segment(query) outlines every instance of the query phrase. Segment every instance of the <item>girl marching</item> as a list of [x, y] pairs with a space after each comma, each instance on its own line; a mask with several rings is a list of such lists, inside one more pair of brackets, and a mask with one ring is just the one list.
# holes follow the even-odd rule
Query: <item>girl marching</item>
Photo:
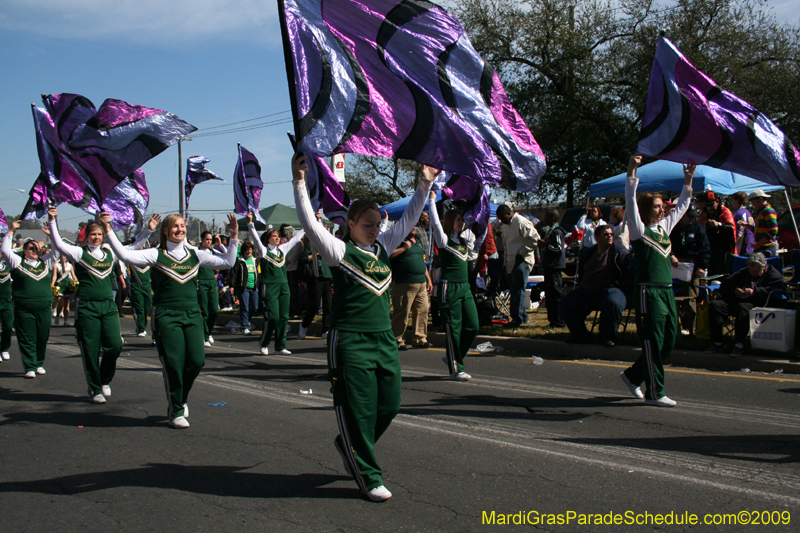
[[328, 376], [333, 386], [334, 403], [340, 434], [333, 443], [342, 457], [347, 472], [353, 475], [362, 493], [372, 501], [386, 501], [392, 494], [385, 488], [374, 452], [374, 445], [388, 427], [400, 408], [401, 374], [398, 347], [391, 328], [390, 297], [391, 272], [389, 254], [399, 245], [414, 226], [424, 206], [427, 194], [439, 171], [423, 166], [422, 179], [403, 216], [395, 226], [379, 235], [381, 216], [376, 204], [363, 200], [352, 202], [348, 212], [347, 230], [343, 240], [337, 239], [315, 220], [304, 179], [308, 168], [303, 154], [295, 154], [292, 163], [294, 193], [299, 218], [308, 238], [332, 270], [334, 291], [332, 328], [328, 336]]
[[[468, 255], [472, 248], [472, 242], [463, 239], [464, 223], [461, 211], [451, 209], [445, 213], [443, 225], [439, 221], [437, 209], [432, 205], [430, 216], [435, 241], [438, 248], [441, 265], [437, 294], [440, 313], [445, 326], [447, 347], [445, 359], [452, 380], [467, 381], [472, 377], [464, 371], [464, 359], [479, 330], [479, 326], [476, 305], [469, 284]], [[435, 200], [435, 192], [431, 192], [431, 200]]]
[[[79, 285], [76, 297], [76, 333], [83, 361], [89, 396], [94, 404], [104, 404], [111, 395], [110, 383], [115, 375], [116, 361], [122, 351], [122, 344], [118, 308], [114, 299], [112, 283], [116, 258], [110, 249], [103, 245], [104, 226], [98, 222], [89, 222], [85, 228], [84, 247], [69, 245], [61, 239], [57, 225], [57, 208], [52, 206], [48, 209], [50, 232], [54, 248], [72, 263]], [[149, 237], [150, 232], [144, 230], [132, 247], [138, 247]]]
[[[205, 268], [198, 271], [198, 300], [203, 321], [204, 335], [204, 347], [211, 347], [214, 341], [212, 333], [216, 323], [216, 320], [220, 312], [219, 303], [219, 293], [216, 278], [216, 274], [214, 270]], [[218, 237], [214, 238], [211, 232], [205, 231], [201, 235], [200, 249], [208, 252], [214, 255], [224, 255], [228, 249], [224, 247]], [[222, 253], [217, 252], [216, 247], [221, 247]]]
[[58, 258], [58, 252], [54, 250], [39, 259], [39, 243], [32, 240], [26, 241], [22, 247], [22, 258], [12, 251], [14, 233], [20, 226], [19, 221], [14, 221], [0, 246], [0, 253], [12, 275], [11, 285], [14, 308], [14, 323], [16, 327], [16, 333], [26, 378], [35, 378], [37, 374], [45, 374], [44, 364], [47, 341], [49, 337], [53, 296], [51, 285], [51, 272]]
[[[130, 291], [129, 296], [137, 337], [143, 338], [146, 337], [147, 318], [150, 314], [152, 306], [152, 291], [150, 266], [138, 267], [129, 264], [130, 276]], [[151, 234], [161, 220], [161, 214], [154, 214], [151, 218], [148, 228]], [[133, 247], [131, 249], [137, 249], [145, 246]]]
[[[643, 345], [642, 353], [636, 362], [619, 375], [635, 398], [645, 398], [645, 404], [662, 407], [673, 407], [677, 403], [664, 394], [664, 363], [668, 359], [674, 344], [679, 325], [672, 284], [671, 265], [671, 245], [669, 234], [690, 206], [695, 165], [684, 165], [685, 183], [675, 209], [665, 219], [663, 201], [660, 194], [646, 191], [637, 200], [636, 193], [639, 181], [636, 177], [636, 170], [642, 159], [641, 154], [630, 157], [626, 187], [626, 215], [628, 222], [636, 269], [634, 299], [639, 335]], [[642, 394], [639, 385], [646, 382], [646, 393]]]
[[288, 242], [281, 244], [280, 230], [275, 229], [266, 231], [259, 237], [253, 222], [253, 213], [247, 213], [247, 220], [249, 231], [261, 259], [261, 267], [260, 282], [262, 290], [261, 300], [265, 310], [265, 321], [260, 343], [262, 355], [268, 355], [268, 347], [274, 332], [275, 338], [275, 352], [280, 355], [292, 355], [286, 348], [287, 327], [289, 318], [290, 292], [286, 270], [286, 254], [295, 246], [299, 244], [305, 232], [301, 230], [294, 235]]
[[226, 258], [216, 257], [207, 251], [195, 249], [186, 245], [186, 221], [179, 215], [173, 214], [166, 217], [162, 224], [159, 248], [139, 251], [126, 250], [121, 244], [110, 226], [110, 216], [103, 213], [100, 220], [106, 225], [107, 238], [113, 250], [121, 260], [128, 264], [141, 267], [150, 266], [154, 298], [152, 328], [162, 366], [168, 401], [168, 411], [169, 425], [175, 429], [189, 428], [187, 399], [192, 386], [204, 364], [204, 332], [201, 315], [198, 306], [198, 294], [196, 280], [200, 267], [212, 269], [230, 269], [234, 264], [238, 247], [236, 217], [230, 213], [228, 229], [231, 239]]
[[69, 326], [70, 301], [74, 293], [73, 288], [73, 282], [76, 281], [72, 266], [67, 260], [66, 256], [61, 255], [53, 272], [53, 279], [52, 284], [54, 291], [54, 295], [57, 291], [54, 325], [59, 325], [60, 319], [63, 318], [63, 326]]

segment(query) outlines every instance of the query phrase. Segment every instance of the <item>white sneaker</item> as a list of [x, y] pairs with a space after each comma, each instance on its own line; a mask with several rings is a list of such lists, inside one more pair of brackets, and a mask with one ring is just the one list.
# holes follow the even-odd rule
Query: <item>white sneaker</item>
[[322, 340], [326, 340], [328, 335], [328, 331], [326, 331], [321, 334], [321, 338]]
[[91, 402], [95, 404], [102, 404], [106, 403], [106, 399], [103, 394], [97, 394], [91, 398]]
[[334, 444], [335, 448], [339, 454], [343, 462], [344, 470], [348, 475], [353, 476], [353, 474], [351, 470], [344, 450], [340, 442], [340, 438], [338, 435], [334, 440]]
[[24, 376], [27, 380], [28, 379], [36, 378], [36, 374], [35, 371], [27, 371]]
[[42, 367], [38, 367], [36, 370], [36, 372], [37, 374], [42, 375], [46, 374], [46, 370]]
[[66, 327], [70, 326], [70, 324], [68, 320], [66, 319], [65, 318], [63, 326], [64, 325]]
[[168, 423], [171, 427], [177, 429], [184, 429], [190, 427], [189, 423], [184, 416], [181, 416], [170, 419]]
[[213, 343], [215, 342], [213, 336], [209, 335], [208, 343], [209, 341], [211, 344], [215, 344]]
[[645, 400], [645, 405], [648, 405], [660, 407], [673, 407], [678, 403], [671, 399], [666, 396], [664, 396], [656, 400]]
[[269, 355], [269, 352], [268, 347], [262, 347], [260, 350], [261, 354], [265, 356]]
[[109, 397], [111, 396], [111, 389], [109, 385], [101, 385], [102, 395]]
[[279, 355], [290, 355], [293, 353], [287, 349], [283, 349], [277, 352], [275, 352]]
[[470, 380], [472, 376], [462, 371], [455, 374], [451, 374], [450, 379], [456, 381], [466, 381]]
[[211, 347], [211, 343], [209, 341], [205, 341], [204, 344], [205, 347]]
[[391, 492], [386, 489], [385, 486], [382, 485], [369, 490], [366, 494], [369, 499], [375, 502], [382, 502], [387, 500], [391, 498], [392, 496]]
[[141, 331], [143, 332], [137, 333], [137, 337], [143, 338], [146, 337], [147, 333], [145, 331]]
[[251, 332], [248, 328], [244, 328], [243, 333], [243, 335], [250, 335], [251, 333]]
[[53, 317], [57, 317], [58, 316], [56, 308], [53, 308], [52, 311], [52, 315]]
[[1, 356], [3, 360], [8, 360], [10, 359], [10, 355], [9, 352], [2, 352]]
[[188, 404], [184, 403], [186, 404], [183, 404], [184, 412], [183, 418], [188, 418], [189, 416], [189, 411]]
[[620, 372], [620, 377], [627, 386], [634, 397], [639, 399], [643, 399], [644, 395], [641, 390], [641, 388], [632, 384], [627, 377], [624, 372]]
[[307, 328], [300, 325], [299, 329], [298, 338], [302, 339], [306, 338], [307, 334]]

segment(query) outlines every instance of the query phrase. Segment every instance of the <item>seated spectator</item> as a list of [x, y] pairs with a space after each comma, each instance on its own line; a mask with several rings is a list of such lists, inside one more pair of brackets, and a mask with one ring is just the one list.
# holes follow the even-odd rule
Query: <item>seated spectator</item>
[[719, 290], [720, 298], [712, 301], [709, 309], [711, 345], [704, 353], [716, 353], [723, 349], [723, 323], [728, 315], [734, 318], [734, 346], [730, 354], [731, 358], [741, 356], [744, 352], [744, 343], [749, 331], [749, 311], [755, 307], [765, 307], [768, 302], [775, 307], [780, 302], [772, 293], [786, 290], [786, 283], [781, 272], [767, 264], [764, 254], [757, 252], [748, 256], [747, 267], [725, 278], [722, 282]]
[[687, 308], [683, 309], [680, 318], [682, 328], [686, 334], [691, 334], [694, 330], [696, 315], [696, 309], [700, 280], [706, 277], [711, 253], [710, 245], [704, 227], [697, 222], [698, 213], [695, 209], [689, 208], [670, 234], [673, 255], [681, 262], [694, 264], [691, 281], [680, 281], [680, 296], [691, 296]]
[[615, 346], [617, 332], [627, 301], [626, 297], [633, 285], [634, 269], [632, 254], [624, 247], [614, 242], [613, 228], [609, 225], [601, 225], [596, 228], [595, 234], [598, 240], [598, 244], [583, 249], [580, 255], [577, 274], [579, 286], [562, 299], [560, 308], [561, 316], [572, 334], [572, 342], [585, 343], [590, 341], [590, 335], [585, 325], [585, 319], [594, 310], [600, 310], [599, 333], [602, 344], [608, 347]]

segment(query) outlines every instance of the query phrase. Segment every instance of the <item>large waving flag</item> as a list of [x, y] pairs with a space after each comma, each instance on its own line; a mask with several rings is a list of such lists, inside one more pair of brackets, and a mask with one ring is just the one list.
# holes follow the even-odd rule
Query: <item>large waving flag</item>
[[464, 206], [463, 218], [466, 225], [475, 235], [478, 240], [482, 242], [488, 226], [490, 215], [490, 190], [489, 186], [472, 179], [462, 176], [455, 175], [442, 171], [434, 184], [434, 189], [440, 189], [445, 196], [454, 202], [459, 202]]
[[713, 80], [693, 66], [671, 41], [662, 36], [658, 42], [650, 81], [646, 110], [637, 150], [642, 154], [676, 162], [702, 164], [745, 175], [767, 183], [800, 186], [800, 152], [774, 123], [748, 103], [729, 92], [719, 88]]
[[78, 166], [99, 200], [103, 201], [118, 184], [149, 160], [163, 151], [183, 136], [197, 129], [169, 112], [130, 104], [120, 100], [108, 99], [98, 109], [85, 97], [74, 94], [58, 94], [54, 95], [43, 95], [43, 100], [53, 124], [57, 143], [56, 149]]
[[209, 180], [218, 180], [225, 181], [212, 171], [205, 168], [205, 164], [211, 160], [202, 156], [192, 156], [187, 159], [187, 171], [185, 181], [185, 209], [188, 216], [189, 199], [194, 187], [199, 184]]
[[234, 174], [234, 212], [242, 216], [246, 216], [248, 212], [252, 212], [257, 220], [266, 225], [265, 221], [259, 212], [259, 206], [263, 183], [261, 177], [261, 168], [256, 156], [237, 143], [239, 155]]
[[373, 156], [409, 159], [489, 184], [521, 192], [534, 191], [546, 168], [544, 155], [521, 117], [511, 105], [495, 70], [476, 53], [459, 22], [441, 7], [425, 0], [279, 0], [285, 52], [299, 151], [320, 156], [349, 152]]

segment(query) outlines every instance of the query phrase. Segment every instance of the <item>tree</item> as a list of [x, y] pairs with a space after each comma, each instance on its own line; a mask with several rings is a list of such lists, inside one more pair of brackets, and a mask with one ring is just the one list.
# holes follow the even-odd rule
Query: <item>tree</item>
[[344, 187], [351, 199], [366, 199], [374, 201], [379, 205], [385, 205], [413, 193], [419, 181], [422, 166], [416, 162], [405, 160], [380, 158], [361, 155], [355, 155], [348, 159], [348, 167], [347, 176]]
[[776, 22], [767, 10], [765, 0], [679, 0], [659, 9], [653, 0], [602, 0], [578, 2], [574, 0], [465, 0], [456, 12], [477, 50], [496, 68], [516, 109], [526, 121], [547, 156], [548, 171], [540, 183], [540, 194], [549, 201], [565, 198], [568, 208], [588, 192], [589, 184], [624, 170], [629, 156], [635, 150], [645, 108], [649, 78], [659, 31], [663, 29], [691, 61], [723, 87], [748, 101], [776, 122], [791, 138], [800, 139], [800, 96], [795, 89], [800, 82], [800, 29]]

